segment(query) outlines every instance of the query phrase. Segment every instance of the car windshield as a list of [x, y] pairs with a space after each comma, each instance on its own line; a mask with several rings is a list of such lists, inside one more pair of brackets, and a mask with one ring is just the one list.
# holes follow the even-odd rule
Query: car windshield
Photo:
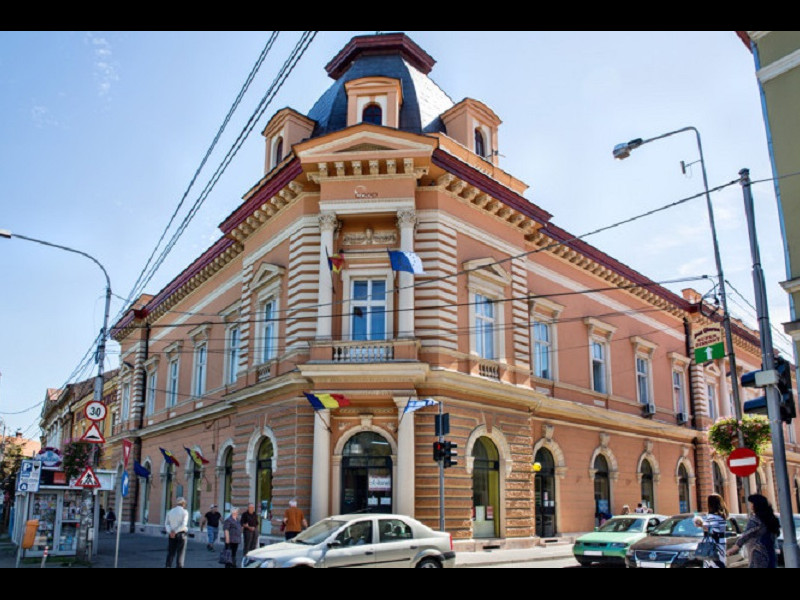
[[689, 537], [702, 537], [703, 533], [702, 528], [694, 524], [694, 516], [686, 516], [682, 517], [674, 517], [667, 519], [651, 531], [651, 535], [662, 536]]
[[617, 517], [607, 521], [596, 531], [603, 532], [619, 532], [640, 533], [644, 530], [645, 519], [624, 517]]
[[332, 519], [325, 519], [316, 523], [299, 534], [290, 540], [290, 542], [312, 545], [316, 545], [321, 543], [328, 538], [331, 532], [338, 529], [347, 522], [344, 521]]

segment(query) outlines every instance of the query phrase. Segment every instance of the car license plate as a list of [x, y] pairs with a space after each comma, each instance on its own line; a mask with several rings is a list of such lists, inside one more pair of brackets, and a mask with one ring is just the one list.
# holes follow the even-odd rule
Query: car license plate
[[667, 564], [662, 562], [641, 561], [638, 563], [640, 568], [667, 568]]
[[601, 551], [592, 550], [588, 550], [583, 552], [583, 554], [587, 556], [603, 556], [603, 552]]

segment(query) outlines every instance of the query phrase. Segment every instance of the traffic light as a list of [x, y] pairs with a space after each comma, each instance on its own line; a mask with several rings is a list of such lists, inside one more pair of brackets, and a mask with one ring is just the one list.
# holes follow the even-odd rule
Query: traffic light
[[778, 380], [777, 384], [779, 393], [779, 399], [781, 420], [786, 423], [791, 423], [792, 419], [796, 416], [796, 411], [794, 397], [792, 389], [791, 371], [791, 367], [790, 363], [780, 356], [776, 356], [775, 365], [778, 376]]
[[433, 444], [433, 457], [434, 461], [438, 462], [443, 460], [445, 456], [445, 443], [440, 441], [434, 441]]
[[457, 444], [455, 444], [449, 441], [445, 441], [444, 444], [443, 466], [445, 469], [457, 464], [456, 458], [458, 453], [453, 449], [457, 448]]
[[[782, 356], [775, 356], [775, 371], [754, 371], [743, 374], [740, 379], [742, 387], [765, 387], [769, 385], [776, 385], [779, 393], [779, 399], [780, 417], [783, 422], [790, 423], [796, 415], [796, 411], [791, 379], [791, 366]], [[743, 413], [768, 415], [766, 396], [761, 396], [744, 402]]]

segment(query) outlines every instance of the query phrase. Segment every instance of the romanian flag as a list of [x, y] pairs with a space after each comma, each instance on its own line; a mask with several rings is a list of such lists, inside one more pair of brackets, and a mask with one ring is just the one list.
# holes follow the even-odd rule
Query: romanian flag
[[194, 462], [197, 466], [201, 466], [205, 464], [209, 464], [209, 461], [205, 459], [199, 451], [185, 447], [184, 448], [190, 457]]
[[338, 253], [333, 256], [328, 257], [328, 262], [330, 270], [335, 273], [340, 273], [345, 264], [345, 260], [340, 251]]
[[314, 394], [303, 392], [315, 410], [320, 410], [325, 409], [336, 408], [350, 405], [349, 401], [341, 394]]
[[171, 452], [160, 447], [158, 447], [165, 459], [168, 464], [173, 464], [179, 468], [180, 464]]

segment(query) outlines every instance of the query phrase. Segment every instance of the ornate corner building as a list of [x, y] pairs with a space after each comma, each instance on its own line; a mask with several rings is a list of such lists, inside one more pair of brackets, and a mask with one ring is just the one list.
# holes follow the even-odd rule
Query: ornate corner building
[[[437, 406], [406, 412], [409, 399], [432, 398], [450, 418], [447, 439], [458, 446], [457, 464], [444, 472], [445, 526], [462, 548], [487, 542], [516, 546], [593, 527], [600, 514], [643, 501], [660, 514], [703, 509], [705, 495], [719, 489], [732, 505], [738, 498], [735, 479], [707, 444], [704, 430], [719, 415], [732, 414], [724, 358], [701, 366], [692, 362], [691, 331], [714, 320], [698, 310], [702, 298], [689, 289], [680, 297], [557, 226], [549, 214], [523, 196], [527, 186], [499, 167], [498, 115], [477, 99], [454, 102], [428, 76], [436, 61], [405, 35], [400, 33], [354, 37], [325, 67], [334, 82], [305, 116], [288, 107], [276, 113], [265, 127], [265, 173], [220, 225], [221, 237], [159, 293], [142, 297], [112, 329], [122, 349], [118, 411], [107, 454], [121, 466], [120, 440], [134, 440], [134, 459], [152, 474], [136, 478], [121, 518], [157, 532], [176, 495], [186, 496], [192, 513], [204, 513], [213, 502], [224, 510], [256, 504], [264, 542], [278, 532], [283, 511], [295, 497], [312, 522], [330, 514], [368, 510], [409, 514], [435, 527], [439, 522], [439, 465], [432, 457]], [[743, 370], [760, 365], [758, 335], [736, 324], [736, 352]], [[393, 270], [388, 250], [419, 256], [424, 274]], [[348, 400], [316, 411], [304, 394], [336, 394]], [[758, 477], [765, 491], [772, 481], [768, 460]], [[795, 477], [800, 458], [792, 436], [789, 455]]]

